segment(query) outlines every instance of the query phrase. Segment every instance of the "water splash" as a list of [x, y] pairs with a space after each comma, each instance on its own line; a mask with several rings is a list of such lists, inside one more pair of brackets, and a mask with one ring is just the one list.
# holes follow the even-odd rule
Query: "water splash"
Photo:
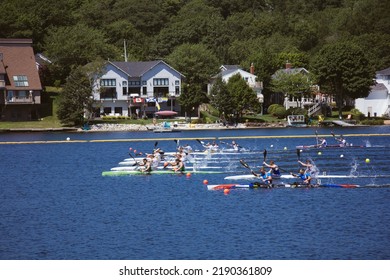
[[349, 175], [352, 176], [359, 176], [359, 174], [358, 170], [359, 164], [356, 158], [353, 158], [352, 160], [351, 167]]

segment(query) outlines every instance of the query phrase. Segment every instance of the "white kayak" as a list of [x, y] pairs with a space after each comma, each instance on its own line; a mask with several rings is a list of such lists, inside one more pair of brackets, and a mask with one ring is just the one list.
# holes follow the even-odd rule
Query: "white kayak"
[[[227, 180], [252, 180], [257, 178], [259, 178], [251, 174], [246, 174], [244, 175], [240, 175], [228, 176], [223, 179]], [[318, 176], [313, 176], [313, 179], [317, 179], [334, 178], [357, 178], [357, 176], [345, 175], [316, 175]], [[273, 177], [273, 179], [280, 179], [278, 178], [287, 179], [297, 178], [291, 175], [282, 175], [279, 177]]]
[[[217, 166], [185, 166], [185, 169], [188, 170], [198, 170], [203, 169], [207, 170], [212, 169], [222, 169], [225, 167]], [[127, 171], [136, 170], [140, 167], [137, 165], [135, 166], [124, 166], [114, 167], [109, 170], [113, 171]], [[168, 170], [172, 169], [171, 165], [165, 168], [162, 166], [158, 166], [157, 169], [153, 169], [156, 170]]]

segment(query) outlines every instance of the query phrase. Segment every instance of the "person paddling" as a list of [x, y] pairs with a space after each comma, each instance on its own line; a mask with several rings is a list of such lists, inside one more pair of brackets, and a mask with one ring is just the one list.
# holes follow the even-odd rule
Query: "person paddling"
[[346, 139], [342, 136], [344, 135], [340, 135], [340, 138], [335, 138], [335, 139], [339, 144], [340, 147], [346, 147], [347, 145]]
[[272, 184], [272, 177], [270, 172], [265, 172], [267, 171], [263, 168], [265, 167], [261, 167], [260, 169], [260, 173], [258, 173], [258, 174], [252, 171], [252, 174], [257, 177], [261, 178], [264, 183], [270, 185]]
[[301, 179], [304, 185], [310, 185], [311, 181], [311, 177], [310, 173], [304, 171], [306, 170], [302, 169], [304, 168], [300, 169], [298, 174], [289, 173], [293, 176]]
[[299, 160], [298, 159], [298, 163], [299, 163], [304, 167], [306, 167], [305, 173], [309, 173], [309, 174], [313, 173], [314, 170], [311, 169], [313, 169], [313, 165], [310, 159], [307, 159], [305, 163]]
[[270, 162], [270, 164], [267, 164], [264, 160], [263, 165], [265, 165], [267, 167], [271, 168], [270, 173], [271, 173], [273, 177], [280, 177], [281, 175], [279, 167], [275, 163], [272, 159]]
[[323, 148], [327, 147], [327, 142], [325, 138], [320, 138], [320, 142], [321, 141], [318, 145], [319, 148]]
[[139, 164], [140, 168], [139, 171], [141, 171], [143, 173], [150, 173], [152, 170], [151, 161], [147, 161], [149, 160], [146, 158], [144, 158], [142, 162], [142, 163]]
[[175, 161], [175, 165], [174, 165], [172, 170], [175, 172], [184, 172], [185, 170], [185, 166], [183, 161], [179, 158], [178, 157]]

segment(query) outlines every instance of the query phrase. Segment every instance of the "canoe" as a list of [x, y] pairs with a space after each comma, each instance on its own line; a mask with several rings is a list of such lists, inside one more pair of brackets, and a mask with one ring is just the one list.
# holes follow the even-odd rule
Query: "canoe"
[[[185, 166], [186, 170], [190, 170], [211, 169], [222, 169], [226, 167], [218, 166]], [[137, 170], [138, 168], [138, 166], [121, 166], [117, 167], [114, 167], [109, 170], [113, 171], [128, 171]], [[163, 166], [159, 166], [158, 165], [157, 170], [166, 170], [168, 171], [172, 169], [171, 165], [165, 168]]]
[[346, 146], [334, 145], [328, 145], [325, 147], [319, 147], [319, 145], [300, 145], [295, 147], [297, 148], [295, 149], [320, 149], [337, 148], [366, 148], [366, 146], [360, 145], [350, 145]]

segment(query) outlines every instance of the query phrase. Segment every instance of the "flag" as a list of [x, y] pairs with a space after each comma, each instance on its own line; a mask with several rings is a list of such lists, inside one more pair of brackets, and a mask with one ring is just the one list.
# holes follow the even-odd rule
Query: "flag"
[[155, 105], [158, 111], [160, 111], [160, 106], [158, 102], [156, 100]]

